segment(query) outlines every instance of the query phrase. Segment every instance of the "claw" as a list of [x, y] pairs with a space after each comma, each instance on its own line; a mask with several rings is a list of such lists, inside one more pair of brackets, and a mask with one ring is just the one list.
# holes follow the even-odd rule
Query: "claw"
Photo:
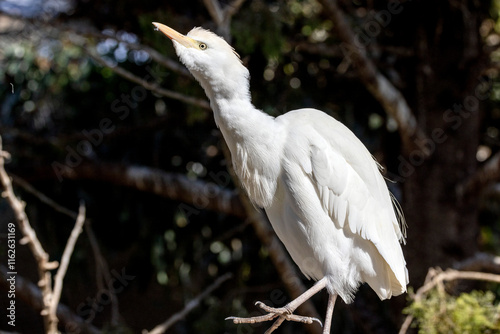
[[310, 324], [317, 322], [322, 328], [323, 326], [322, 322], [318, 319], [313, 317], [309, 317], [297, 315], [293, 314], [293, 310], [286, 306], [279, 308], [275, 308], [268, 306], [258, 300], [255, 305], [263, 310], [269, 314], [247, 318], [235, 317], [228, 317], [224, 320], [232, 320], [236, 324], [248, 323], [253, 324], [272, 320], [279, 317], [276, 323], [272, 326], [270, 330], [272, 331], [281, 325], [284, 320]]
[[335, 302], [337, 295], [330, 295], [328, 304], [327, 315], [324, 327], [322, 322], [318, 319], [314, 317], [307, 317], [293, 314], [294, 310], [318, 292], [325, 288], [328, 281], [326, 276], [320, 280], [312, 287], [289, 303], [283, 307], [279, 308], [270, 307], [259, 301], [255, 302], [255, 305], [268, 313], [264, 315], [249, 318], [231, 317], [226, 318], [226, 320], [231, 320], [236, 324], [250, 323], [251, 324], [272, 320], [277, 318], [273, 324], [264, 334], [269, 334], [275, 331], [285, 320], [299, 322], [309, 324], [316, 322], [323, 328], [323, 334], [330, 334], [331, 321]]
[[269, 314], [247, 318], [239, 317], [233, 317], [235, 316], [228, 317], [224, 320], [232, 320], [234, 324], [237, 324], [250, 323], [250, 324], [263, 322], [265, 321], [269, 321], [279, 316], [279, 314], [275, 314], [269, 313]]

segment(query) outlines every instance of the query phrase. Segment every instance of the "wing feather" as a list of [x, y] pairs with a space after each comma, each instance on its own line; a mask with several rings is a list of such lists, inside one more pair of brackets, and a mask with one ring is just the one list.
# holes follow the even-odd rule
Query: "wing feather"
[[[316, 130], [316, 135], [310, 142], [310, 159], [304, 165], [310, 166], [306, 172], [315, 186], [325, 212], [330, 216], [338, 228], [348, 227], [351, 232], [360, 235], [364, 238], [375, 243], [379, 242], [380, 236], [390, 230], [397, 235], [397, 239], [402, 239], [402, 233], [392, 205], [392, 199], [382, 176], [379, 171], [379, 166], [361, 142], [351, 133], [349, 139], [356, 140], [346, 143], [357, 156], [338, 145], [337, 141], [329, 140], [328, 136]], [[401, 210], [396, 206], [396, 213]]]
[[308, 110], [315, 113], [309, 118], [314, 119], [314, 124], [300, 123], [301, 128], [307, 133], [309, 154], [309, 158], [299, 162], [315, 187], [318, 196], [324, 210], [329, 216], [337, 228], [346, 229], [372, 242], [391, 269], [402, 290], [405, 291], [408, 279], [404, 259], [400, 245], [404, 238], [398, 219], [395, 215], [400, 214], [400, 207], [393, 208], [393, 201], [383, 177], [380, 172], [378, 164], [358, 138], [345, 126], [320, 112]]

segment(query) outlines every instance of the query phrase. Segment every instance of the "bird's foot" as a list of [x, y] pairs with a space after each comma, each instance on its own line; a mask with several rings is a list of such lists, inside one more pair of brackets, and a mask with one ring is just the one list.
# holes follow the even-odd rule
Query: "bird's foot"
[[240, 324], [247, 323], [251, 324], [263, 322], [272, 320], [278, 318], [270, 328], [266, 332], [266, 334], [272, 333], [276, 329], [286, 320], [291, 321], [299, 322], [309, 324], [316, 322], [323, 326], [320, 320], [316, 318], [297, 315], [293, 314], [294, 309], [289, 308], [287, 304], [281, 308], [276, 308], [270, 307], [261, 302], [257, 302], [254, 304], [264, 310], [267, 314], [261, 316], [249, 317], [251, 318], [229, 317], [224, 320], [232, 320], [236, 324]]

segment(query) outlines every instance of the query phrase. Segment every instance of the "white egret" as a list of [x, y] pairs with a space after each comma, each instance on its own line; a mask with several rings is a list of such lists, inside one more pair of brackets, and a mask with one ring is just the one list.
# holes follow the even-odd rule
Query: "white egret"
[[186, 36], [156, 21], [155, 26], [172, 40], [177, 55], [204, 89], [214, 113], [215, 120], [231, 152], [234, 169], [249, 197], [258, 206], [264, 208], [276, 233], [304, 275], [318, 281], [309, 290], [282, 308], [272, 308], [260, 303], [256, 304], [269, 314], [251, 318], [229, 317], [236, 323], [254, 323], [278, 318], [268, 332], [272, 332], [285, 320], [313, 323], [316, 319], [291, 314], [299, 305], [324, 288], [329, 292], [329, 298], [323, 333], [329, 333], [331, 320], [336, 297], [340, 296], [346, 303], [352, 302], [354, 294], [361, 283], [366, 282], [382, 300], [405, 292], [408, 281], [408, 273], [400, 243], [404, 242], [404, 222], [399, 208], [390, 194], [376, 162], [363, 144], [347, 127], [321, 111], [313, 109], [294, 110], [275, 118], [255, 108], [251, 102], [249, 87], [249, 72], [233, 48], [220, 37], [206, 29], [194, 28]]

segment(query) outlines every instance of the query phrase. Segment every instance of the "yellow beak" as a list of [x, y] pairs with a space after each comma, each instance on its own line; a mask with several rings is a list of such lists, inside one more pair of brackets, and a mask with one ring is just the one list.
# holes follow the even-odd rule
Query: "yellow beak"
[[198, 46], [198, 42], [191, 38], [184, 35], [165, 25], [160, 23], [154, 22], [152, 22], [152, 24], [169, 38], [176, 41], [185, 47], [190, 48], [196, 47]]

